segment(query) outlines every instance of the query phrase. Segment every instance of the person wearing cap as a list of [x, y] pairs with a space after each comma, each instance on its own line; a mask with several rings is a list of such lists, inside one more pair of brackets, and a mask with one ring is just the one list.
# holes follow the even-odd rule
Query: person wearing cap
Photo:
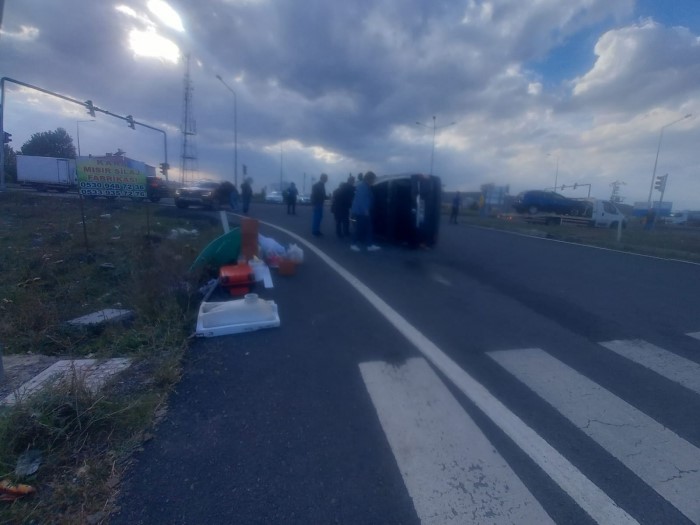
[[360, 251], [360, 244], [365, 244], [368, 251], [375, 251], [381, 248], [373, 243], [372, 233], [371, 214], [373, 203], [373, 196], [371, 187], [374, 183], [376, 179], [376, 175], [372, 172], [368, 171], [356, 186], [355, 193], [350, 211], [355, 221], [355, 226], [353, 240], [351, 250], [356, 251]]

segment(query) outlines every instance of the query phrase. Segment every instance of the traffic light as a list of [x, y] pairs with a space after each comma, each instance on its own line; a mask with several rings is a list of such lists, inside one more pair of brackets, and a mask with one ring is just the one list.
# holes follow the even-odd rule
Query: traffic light
[[92, 101], [91, 100], [87, 100], [86, 99], [85, 104], [87, 111], [90, 115], [90, 116], [95, 117], [95, 109]]
[[169, 168], [169, 164], [167, 163], [160, 163], [160, 173], [167, 177], [167, 172]]
[[12, 138], [12, 134], [7, 132], [4, 132], [3, 139], [3, 143], [6, 144], [10, 143], [12, 141], [11, 136]]
[[135, 123], [133, 118], [130, 114], [126, 117], [126, 121], [128, 122], [130, 128], [135, 129]]
[[665, 175], [656, 177], [655, 188], [657, 190], [661, 192], [665, 191], [666, 181], [667, 183], [668, 174]]

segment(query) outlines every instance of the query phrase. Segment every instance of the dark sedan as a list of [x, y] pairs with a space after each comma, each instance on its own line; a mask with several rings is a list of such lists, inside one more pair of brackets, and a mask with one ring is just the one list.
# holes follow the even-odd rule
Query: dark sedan
[[175, 203], [178, 208], [186, 208], [192, 205], [201, 206], [212, 209], [218, 209], [220, 202], [220, 192], [221, 182], [203, 180], [195, 182], [187, 186], [180, 188], [175, 191]]
[[565, 215], [581, 216], [586, 215], [588, 203], [584, 201], [575, 199], [571, 199], [551, 191], [533, 190], [520, 193], [516, 198], [513, 206], [518, 213], [523, 213], [536, 214], [541, 212]]

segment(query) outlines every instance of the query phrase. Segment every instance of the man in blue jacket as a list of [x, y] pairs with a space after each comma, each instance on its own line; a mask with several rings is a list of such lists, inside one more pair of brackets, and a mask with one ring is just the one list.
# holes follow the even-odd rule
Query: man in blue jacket
[[351, 208], [351, 214], [355, 220], [355, 228], [351, 250], [356, 251], [360, 251], [360, 243], [366, 244], [368, 251], [375, 251], [381, 248], [373, 243], [372, 233], [371, 214], [373, 203], [373, 196], [371, 188], [376, 179], [376, 175], [370, 171], [364, 174], [362, 181], [357, 184]]

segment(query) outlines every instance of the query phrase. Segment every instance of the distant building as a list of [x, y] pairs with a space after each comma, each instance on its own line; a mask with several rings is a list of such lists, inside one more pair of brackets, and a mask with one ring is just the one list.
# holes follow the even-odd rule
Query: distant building
[[[667, 217], [671, 214], [672, 206], [672, 202], [656, 202], [652, 203], [653, 210], [655, 210], [658, 217]], [[632, 215], [636, 217], [644, 217], [648, 214], [649, 210], [649, 205], [647, 201], [643, 201], [639, 202], [635, 202], [632, 211]]]

